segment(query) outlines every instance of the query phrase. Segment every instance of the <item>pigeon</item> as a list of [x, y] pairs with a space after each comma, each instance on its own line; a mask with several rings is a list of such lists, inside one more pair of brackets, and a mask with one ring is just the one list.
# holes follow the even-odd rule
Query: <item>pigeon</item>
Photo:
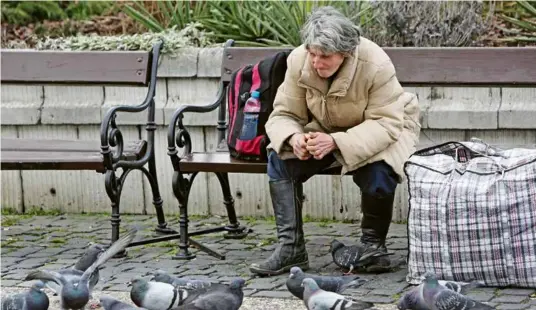
[[372, 303], [355, 300], [347, 296], [344, 296], [334, 292], [322, 290], [312, 278], [305, 278], [302, 282], [302, 286], [304, 287], [303, 300], [305, 305], [308, 310], [358, 310], [369, 309], [374, 306]]
[[187, 286], [195, 289], [200, 288], [204, 288], [209, 287], [215, 284], [211, 282], [202, 280], [192, 279], [183, 279], [170, 275], [162, 270], [157, 270], [153, 273], [153, 277], [149, 280], [151, 281], [162, 282], [170, 284], [176, 287], [180, 287], [182, 288]]
[[101, 295], [100, 300], [100, 304], [104, 310], [128, 310], [145, 309], [143, 308], [139, 308], [120, 301], [108, 295]]
[[424, 304], [431, 310], [481, 310], [494, 309], [492, 306], [486, 305], [447, 288], [439, 283], [435, 274], [427, 271], [423, 282], [419, 287], [419, 297], [422, 298]]
[[350, 270], [343, 275], [348, 275], [352, 274], [353, 270], [361, 266], [365, 265], [373, 258], [389, 255], [393, 255], [395, 253], [388, 253], [380, 252], [376, 250], [369, 251], [365, 251], [361, 245], [355, 245], [347, 246], [335, 239], [330, 243], [330, 250], [334, 263], [339, 267], [348, 269]]
[[184, 305], [177, 308], [177, 310], [238, 310], [242, 304], [244, 295], [243, 291], [243, 287], [245, 283], [245, 279], [239, 278], [233, 280], [229, 285], [222, 288], [214, 286], [210, 288], [207, 292], [197, 296], [191, 301], [185, 301]]
[[53, 281], [59, 285], [60, 309], [83, 309], [89, 300], [91, 291], [90, 282], [92, 276], [97, 269], [115, 255], [125, 249], [132, 241], [137, 233], [137, 229], [134, 229], [125, 234], [110, 246], [105, 252], [101, 254], [95, 262], [83, 272], [78, 281], [73, 283], [70, 278], [65, 276], [58, 272], [46, 270], [39, 270], [31, 272], [26, 276], [25, 280], [32, 280], [37, 279], [43, 281]]
[[301, 268], [295, 266], [291, 268], [289, 277], [286, 282], [287, 289], [295, 296], [303, 300], [303, 293], [302, 280], [305, 278], [313, 278], [321, 289], [337, 293], [341, 293], [349, 287], [357, 287], [365, 283], [366, 281], [355, 275], [351, 276], [333, 276], [313, 275], [308, 273], [304, 273]]
[[[80, 279], [83, 274], [83, 272], [89, 268], [105, 250], [101, 245], [95, 244], [89, 247], [84, 253], [82, 257], [78, 260], [76, 264], [70, 268], [61, 269], [57, 271], [60, 274], [68, 281], [73, 283], [77, 283]], [[100, 276], [98, 267], [91, 276], [89, 281], [90, 291], [92, 291], [94, 287], [98, 282]], [[59, 293], [61, 289], [60, 285], [53, 281], [43, 281], [47, 287], [53, 291], [55, 296]]]
[[[399, 302], [397, 304], [398, 309], [402, 310], [406, 309], [417, 310], [428, 310], [429, 308], [424, 304], [424, 300], [420, 299], [420, 289], [424, 284], [419, 285], [421, 286], [417, 286], [408, 291], [404, 296], [400, 298]], [[462, 282], [448, 281], [442, 280], [438, 280], [438, 283], [446, 288], [458, 293], [462, 294], [466, 294], [469, 290], [475, 287], [481, 286], [484, 284], [480, 281]]]
[[2, 298], [1, 303], [1, 310], [47, 310], [49, 306], [49, 300], [47, 295], [42, 291], [45, 287], [43, 282], [37, 280], [30, 288], [29, 290], [24, 292], [13, 294], [9, 296]]
[[133, 279], [129, 285], [131, 285], [130, 297], [136, 306], [145, 308], [149, 310], [174, 309], [184, 302], [189, 293], [186, 290], [175, 287], [169, 283], [150, 281], [138, 277], [138, 278]]

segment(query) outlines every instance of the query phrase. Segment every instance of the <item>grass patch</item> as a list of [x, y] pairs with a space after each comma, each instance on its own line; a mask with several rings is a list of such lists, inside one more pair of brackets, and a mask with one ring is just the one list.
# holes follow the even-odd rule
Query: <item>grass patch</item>
[[55, 208], [48, 210], [44, 210], [43, 208], [34, 206], [25, 212], [25, 215], [32, 216], [34, 215], [39, 216], [56, 216], [64, 214], [59, 208]]
[[19, 218], [16, 216], [7, 216], [3, 215], [1, 219], [1, 226], [3, 227], [7, 227], [17, 225], [19, 221]]
[[398, 293], [393, 295], [390, 297], [397, 301], [401, 298], [401, 295], [402, 294]]
[[1, 241], [1, 247], [8, 246], [17, 242], [21, 241], [22, 240], [16, 237], [9, 237], [5, 240]]
[[407, 224], [407, 220], [400, 220], [398, 221], [393, 221], [393, 223], [398, 224], [408, 225]]
[[273, 244], [277, 242], [277, 238], [275, 237], [267, 237], [269, 238], [262, 239], [258, 244], [258, 246], [264, 246]]
[[53, 244], [65, 244], [66, 242], [67, 241], [63, 238], [57, 238], [50, 240], [50, 243]]
[[17, 215], [19, 214], [15, 208], [9, 207], [2, 207], [1, 210], [1, 215]]

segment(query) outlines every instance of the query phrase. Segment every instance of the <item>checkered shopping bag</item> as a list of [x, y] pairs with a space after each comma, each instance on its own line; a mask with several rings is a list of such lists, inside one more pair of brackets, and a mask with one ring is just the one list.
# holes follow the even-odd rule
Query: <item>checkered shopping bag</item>
[[408, 229], [409, 246], [407, 283], [420, 284], [425, 272], [432, 271], [444, 280], [464, 281], [479, 280], [490, 286], [501, 286], [536, 287], [536, 149], [516, 148], [504, 150], [492, 147], [475, 139], [468, 142], [449, 142], [417, 151], [409, 159], [403, 168], [408, 179], [409, 200]]

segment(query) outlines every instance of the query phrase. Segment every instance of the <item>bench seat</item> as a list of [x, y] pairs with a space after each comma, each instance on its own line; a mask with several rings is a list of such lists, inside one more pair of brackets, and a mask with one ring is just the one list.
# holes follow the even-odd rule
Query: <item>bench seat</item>
[[[33, 139], [1, 138], [2, 170], [94, 170], [100, 172], [105, 172], [105, 168], [103, 158], [100, 147], [100, 142], [93, 140], [85, 141], [81, 140]], [[123, 160], [137, 160], [143, 157], [147, 149], [147, 144], [144, 140], [125, 142], [125, 148], [123, 152]]]
[[[200, 152], [192, 152], [192, 153], [181, 158], [180, 163], [180, 168], [183, 173], [200, 172], [231, 173], [267, 173], [267, 162], [256, 162], [241, 160], [234, 158], [227, 152], [216, 152], [212, 153]], [[341, 166], [326, 169], [318, 174], [329, 174], [327, 175], [338, 174], [341, 172]]]

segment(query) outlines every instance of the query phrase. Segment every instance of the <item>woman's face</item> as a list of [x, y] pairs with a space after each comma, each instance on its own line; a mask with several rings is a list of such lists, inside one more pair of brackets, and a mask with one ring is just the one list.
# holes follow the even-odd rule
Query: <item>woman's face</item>
[[310, 47], [308, 50], [309, 56], [313, 66], [319, 76], [323, 78], [328, 78], [334, 74], [338, 70], [342, 63], [344, 59], [343, 53], [335, 53], [325, 54], [319, 49]]

